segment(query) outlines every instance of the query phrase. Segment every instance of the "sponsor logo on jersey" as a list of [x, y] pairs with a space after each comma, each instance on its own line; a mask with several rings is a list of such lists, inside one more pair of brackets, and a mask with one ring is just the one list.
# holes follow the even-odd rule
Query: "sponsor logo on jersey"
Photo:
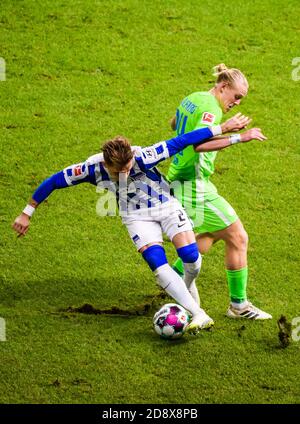
[[215, 115], [212, 114], [208, 112], [204, 112], [201, 119], [201, 123], [206, 124], [213, 124], [213, 123], [215, 119]]

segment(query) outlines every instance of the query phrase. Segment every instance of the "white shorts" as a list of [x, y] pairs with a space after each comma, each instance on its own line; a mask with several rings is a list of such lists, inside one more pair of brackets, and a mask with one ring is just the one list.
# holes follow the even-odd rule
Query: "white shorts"
[[158, 242], [163, 243], [163, 233], [165, 233], [172, 242], [173, 237], [178, 234], [187, 231], [193, 231], [193, 225], [182, 206], [176, 201], [172, 205], [167, 214], [168, 209], [167, 208], [161, 216], [148, 218], [147, 220], [143, 219], [139, 220], [137, 214], [134, 219], [130, 218], [123, 219], [123, 222], [126, 226], [130, 236], [138, 251], [144, 246], [150, 243]]

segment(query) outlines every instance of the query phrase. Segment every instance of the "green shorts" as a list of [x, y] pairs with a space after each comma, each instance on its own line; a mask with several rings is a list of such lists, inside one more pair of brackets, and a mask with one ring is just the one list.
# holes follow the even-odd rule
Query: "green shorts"
[[187, 213], [194, 225], [194, 233], [210, 233], [225, 229], [237, 220], [238, 216], [232, 207], [223, 197], [219, 195], [215, 186], [209, 181], [204, 182], [200, 181], [186, 181], [174, 187], [173, 187], [175, 196], [184, 207]]

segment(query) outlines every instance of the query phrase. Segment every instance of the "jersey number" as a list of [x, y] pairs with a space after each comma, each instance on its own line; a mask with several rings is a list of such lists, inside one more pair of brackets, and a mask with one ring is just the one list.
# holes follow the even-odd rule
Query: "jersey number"
[[[177, 135], [184, 135], [188, 117], [183, 113], [179, 112], [178, 108], [176, 111], [176, 129]], [[173, 162], [176, 166], [178, 164], [178, 160], [175, 155]], [[183, 151], [181, 151], [177, 154], [183, 156]]]
[[178, 135], [184, 135], [188, 117], [184, 113], [180, 113], [178, 109], [176, 111], [176, 131]]
[[186, 221], [186, 219], [183, 212], [179, 210], [177, 211], [178, 213], [178, 220], [179, 218], [178, 228], [183, 227], [181, 226], [185, 225]]

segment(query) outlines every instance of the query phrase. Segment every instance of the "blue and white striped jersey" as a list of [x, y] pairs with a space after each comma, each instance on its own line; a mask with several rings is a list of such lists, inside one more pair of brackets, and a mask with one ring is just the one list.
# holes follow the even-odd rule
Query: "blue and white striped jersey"
[[88, 182], [111, 191], [116, 195], [120, 207], [129, 213], [141, 209], [157, 207], [169, 201], [171, 197], [169, 185], [162, 175], [155, 166], [159, 162], [169, 157], [169, 151], [165, 142], [161, 142], [149, 147], [144, 148], [137, 146], [132, 147], [133, 155], [133, 165], [128, 178], [124, 181], [120, 180], [117, 182], [112, 180], [108, 170], [105, 166], [103, 160], [103, 153], [97, 154], [89, 158], [84, 162], [67, 167], [63, 171], [65, 181], [70, 186], [78, 184], [82, 182]]
[[116, 182], [112, 179], [107, 168], [105, 166], [102, 153], [94, 155], [89, 158], [84, 162], [72, 165], [53, 175], [42, 183], [33, 194], [33, 199], [40, 203], [54, 190], [87, 182], [111, 191], [116, 195], [119, 205], [123, 212], [125, 209], [129, 214], [134, 213], [144, 209], [155, 208], [169, 202], [172, 197], [168, 183], [156, 167], [158, 163], [181, 151], [188, 145], [200, 143], [216, 134], [212, 129], [213, 128], [202, 128], [166, 141], [159, 142], [149, 147], [132, 147], [134, 154], [133, 165], [128, 178], [124, 181], [120, 180]]

